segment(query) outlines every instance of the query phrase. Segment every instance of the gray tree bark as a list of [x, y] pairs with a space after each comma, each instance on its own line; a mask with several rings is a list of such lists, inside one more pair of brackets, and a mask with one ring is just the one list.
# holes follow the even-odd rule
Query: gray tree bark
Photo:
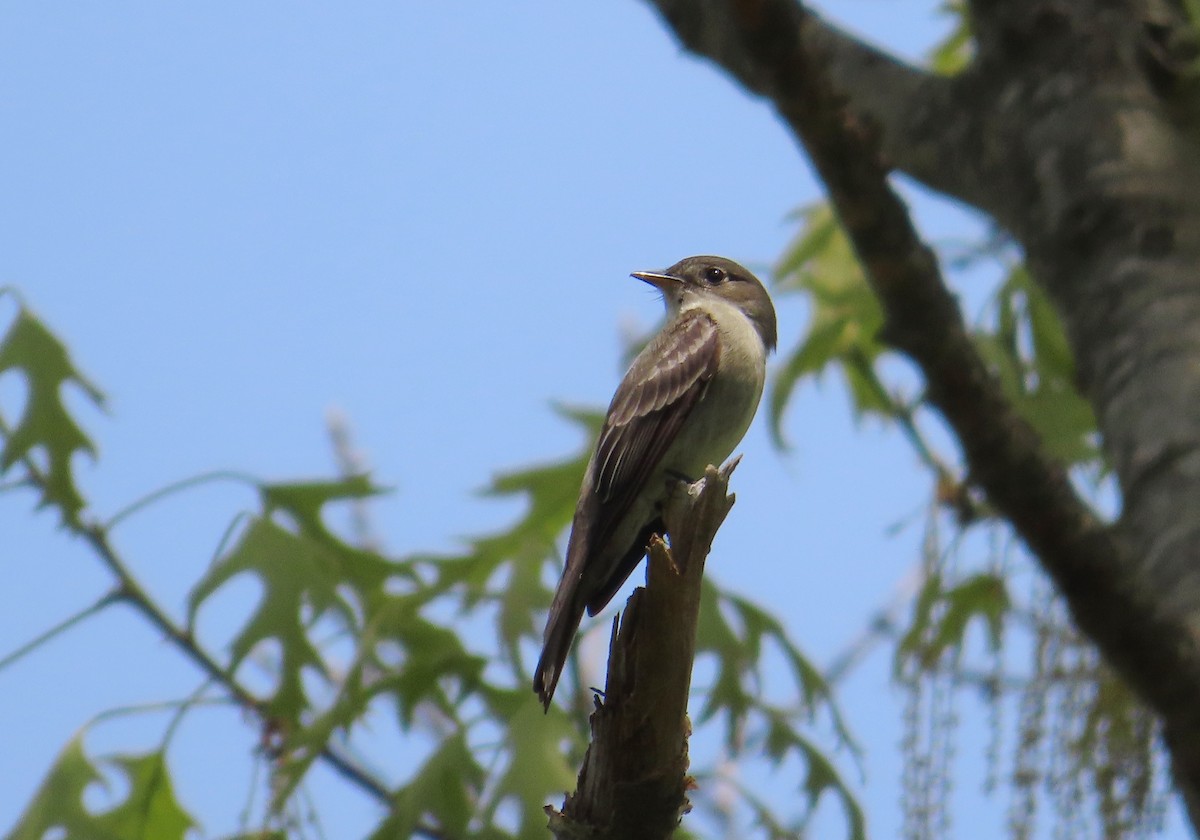
[[703, 478], [690, 485], [677, 484], [663, 514], [672, 545], [654, 537], [649, 546], [645, 586], [637, 588], [627, 601], [618, 625], [614, 621], [604, 693], [590, 718], [591, 740], [579, 774], [576, 791], [567, 796], [561, 811], [547, 807], [551, 832], [560, 840], [665, 840], [673, 835], [682, 815], [691, 807], [686, 796], [690, 787], [688, 741], [692, 730], [687, 713], [705, 563], [714, 537], [736, 500], [728, 490], [729, 479], [741, 456], [719, 469], [709, 465]]
[[[883, 302], [887, 318], [884, 339], [922, 367], [931, 401], [957, 431], [974, 481], [1015, 528], [1055, 581], [1079, 626], [1162, 720], [1174, 776], [1195, 830], [1200, 829], [1200, 151], [1197, 35], [1176, 0], [970, 0], [969, 11], [977, 52], [969, 69], [950, 79], [929, 74], [859, 42], [791, 0], [651, 0], [686, 49], [713, 60], [750, 92], [767, 98], [810, 156]], [[932, 254], [921, 244], [885, 177], [893, 168], [988, 214], [1023, 247], [1028, 266], [1060, 310], [1075, 354], [1080, 388], [1093, 405], [1124, 498], [1116, 525], [1102, 524], [1074, 492], [1061, 466], [1048, 459], [973, 350]]]

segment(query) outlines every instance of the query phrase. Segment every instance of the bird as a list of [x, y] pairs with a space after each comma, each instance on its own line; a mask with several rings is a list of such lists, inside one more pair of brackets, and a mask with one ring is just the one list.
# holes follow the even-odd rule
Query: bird
[[644, 557], [651, 536], [665, 534], [661, 511], [673, 482], [701, 476], [708, 465], [720, 465], [740, 442], [755, 415], [764, 387], [767, 357], [778, 341], [775, 309], [763, 284], [745, 267], [719, 256], [691, 256], [660, 272], [638, 270], [630, 274], [660, 291], [668, 314], [662, 327], [634, 359], [613, 396], [583, 478], [567, 545], [565, 566], [549, 610], [541, 655], [535, 670], [533, 686], [547, 712], [585, 609], [590, 617], [602, 610]]

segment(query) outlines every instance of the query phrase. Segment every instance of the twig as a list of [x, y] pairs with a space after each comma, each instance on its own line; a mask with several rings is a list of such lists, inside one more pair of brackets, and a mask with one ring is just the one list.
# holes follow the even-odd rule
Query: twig
[[166, 497], [202, 484], [220, 481], [234, 481], [257, 486], [258, 482], [253, 477], [235, 471], [219, 470], [204, 473], [174, 482], [153, 491], [141, 497], [120, 510], [103, 523], [104, 531], [110, 531], [125, 518]]
[[0, 659], [0, 671], [16, 662], [42, 645], [56, 637], [85, 619], [101, 611], [121, 599], [121, 592], [116, 589], [107, 593], [90, 605], [74, 615], [53, 626]]

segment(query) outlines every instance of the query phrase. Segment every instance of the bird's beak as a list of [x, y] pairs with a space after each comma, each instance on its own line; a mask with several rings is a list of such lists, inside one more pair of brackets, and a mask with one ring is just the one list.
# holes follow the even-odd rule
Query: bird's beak
[[664, 292], [671, 286], [683, 282], [680, 278], [667, 274], [654, 272], [636, 271], [631, 273], [631, 276], [642, 280]]

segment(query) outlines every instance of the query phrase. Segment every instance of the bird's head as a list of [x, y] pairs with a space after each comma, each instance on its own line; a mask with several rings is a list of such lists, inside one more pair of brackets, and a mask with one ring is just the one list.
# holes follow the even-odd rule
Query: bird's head
[[690, 300], [717, 299], [736, 307], [752, 322], [767, 349], [772, 351], [777, 344], [777, 322], [774, 307], [764, 286], [749, 270], [732, 260], [715, 256], [694, 256], [683, 259], [662, 272], [637, 271], [631, 274], [657, 288], [663, 295], [671, 315], [686, 307]]

